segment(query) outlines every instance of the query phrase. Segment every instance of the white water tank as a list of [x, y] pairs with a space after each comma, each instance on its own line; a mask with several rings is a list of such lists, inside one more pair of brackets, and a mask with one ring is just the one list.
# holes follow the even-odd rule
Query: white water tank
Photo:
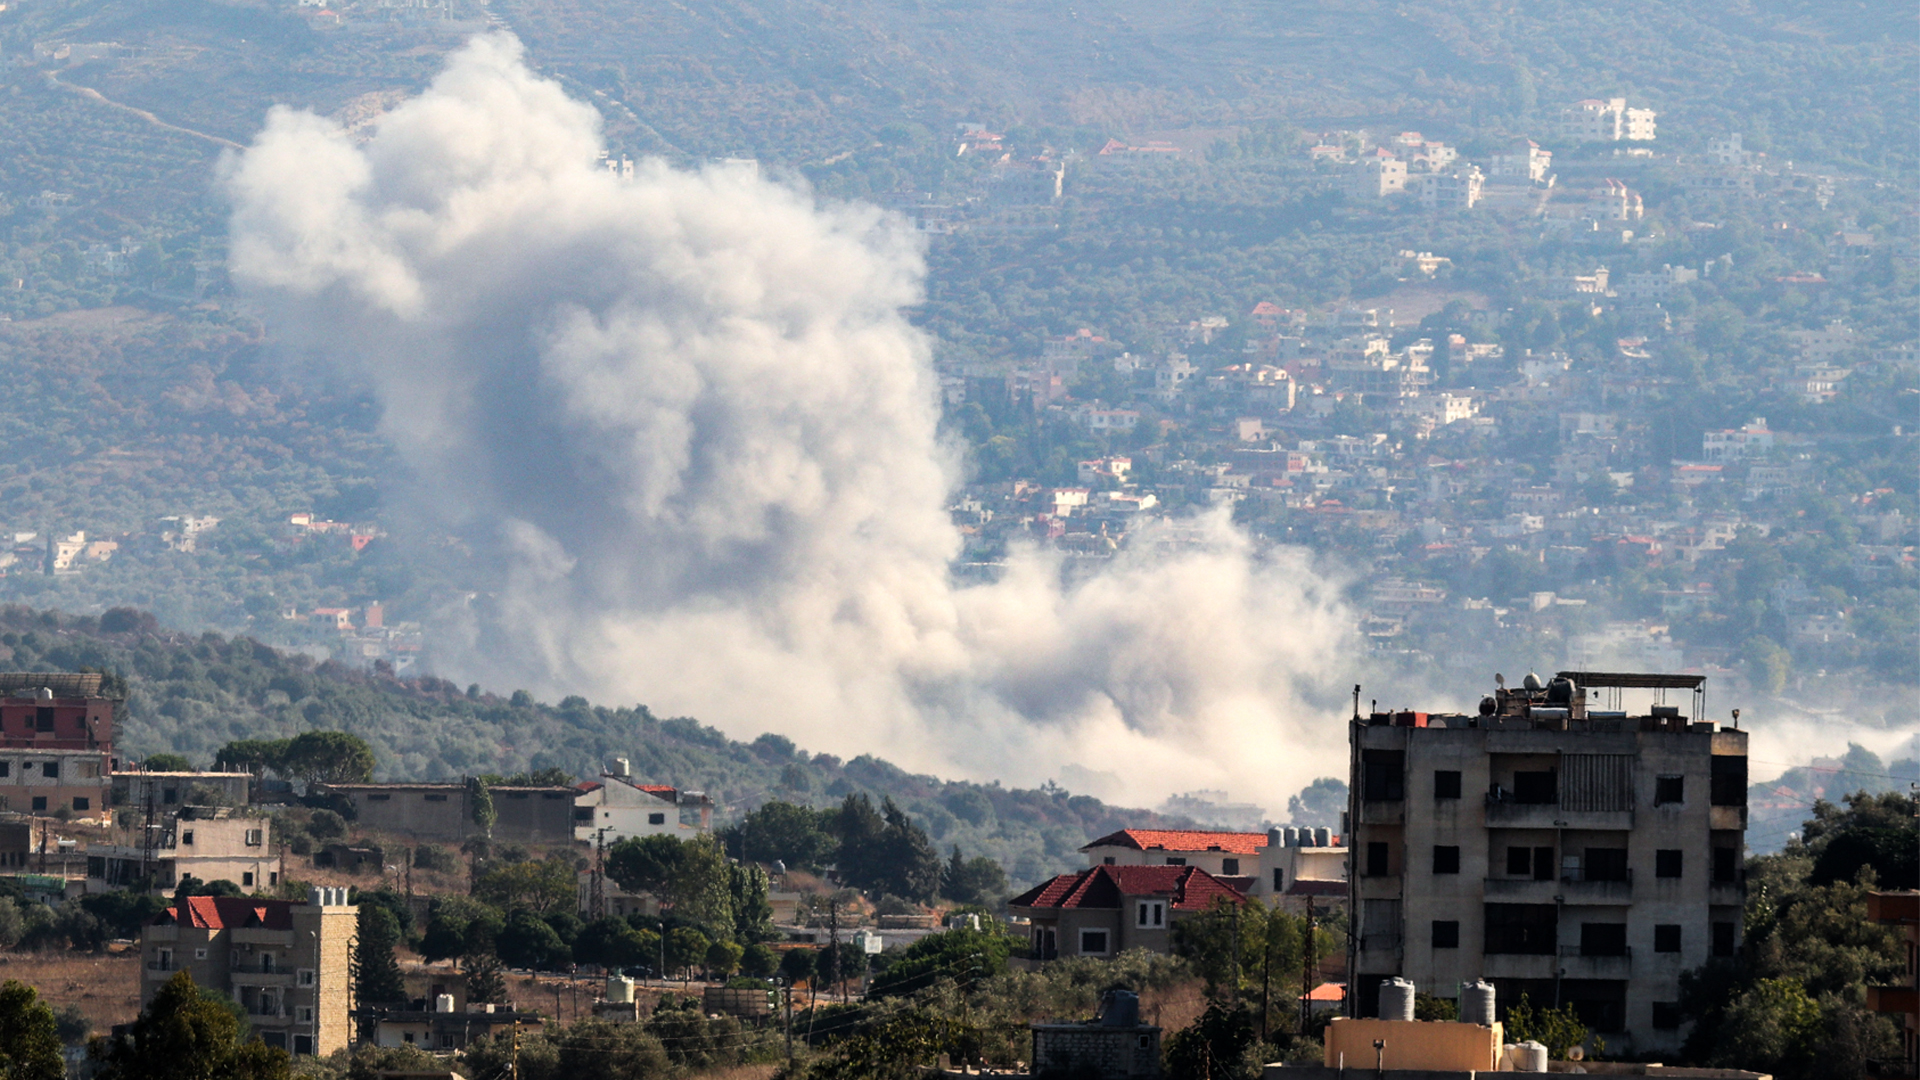
[[621, 975], [614, 975], [607, 978], [606, 985], [605, 998], [608, 1002], [622, 1004], [631, 1004], [634, 1000], [634, 990], [635, 984], [632, 979]]
[[1508, 1046], [1508, 1055], [1511, 1071], [1520, 1072], [1539, 1072], [1543, 1073], [1548, 1071], [1548, 1051], [1544, 1045], [1535, 1041], [1528, 1041]]
[[1496, 1018], [1496, 999], [1494, 985], [1481, 979], [1465, 985], [1461, 989], [1458, 1006], [1459, 1022], [1491, 1027]]
[[1318, 827], [1313, 830], [1313, 841], [1315, 847], [1332, 847], [1332, 830], [1328, 827]]
[[1415, 985], [1404, 978], [1395, 977], [1381, 983], [1379, 1015], [1381, 1019], [1411, 1021], [1415, 1019]]
[[453, 1013], [455, 1008], [455, 997], [450, 994], [440, 994], [435, 996], [434, 1003], [434, 1013]]

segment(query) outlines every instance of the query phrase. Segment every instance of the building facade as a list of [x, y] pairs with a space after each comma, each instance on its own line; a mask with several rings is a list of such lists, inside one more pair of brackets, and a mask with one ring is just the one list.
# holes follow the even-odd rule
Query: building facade
[[1100, 837], [1079, 849], [1087, 856], [1089, 866], [1194, 866], [1245, 894], [1273, 903], [1290, 896], [1303, 904], [1308, 897], [1340, 903], [1346, 901], [1346, 849], [1328, 829], [1272, 829], [1262, 832], [1126, 829]]
[[103, 677], [98, 674], [37, 673], [0, 673], [0, 742], [0, 809], [32, 814], [49, 814], [63, 810], [83, 816], [100, 813], [107, 803], [116, 703], [102, 694]]
[[580, 784], [573, 805], [573, 838], [591, 843], [602, 837], [607, 844], [629, 837], [665, 835], [689, 838], [712, 830], [712, 800], [701, 792], [680, 790], [667, 785], [636, 784], [629, 775], [625, 761], [620, 761], [598, 781]]
[[[1495, 984], [1504, 1007], [1526, 995], [1535, 1005], [1569, 1006], [1619, 1054], [1672, 1052], [1684, 1038], [1677, 1007], [1679, 974], [1739, 949], [1745, 892], [1742, 865], [1746, 818], [1747, 734], [1703, 719], [1704, 676], [1565, 672], [1546, 685], [1530, 675], [1523, 690], [1497, 689], [1475, 714], [1376, 713], [1351, 723], [1352, 904], [1357, 926], [1350, 952], [1355, 1015], [1377, 1016], [1380, 983], [1397, 975], [1438, 996], [1482, 977]], [[1693, 697], [1692, 715], [1659, 703], [1635, 712], [1619, 706], [1628, 691]]]
[[1243, 893], [1196, 866], [1124, 866], [1103, 864], [1075, 874], [1060, 875], [1008, 901], [1011, 913], [1029, 918], [1033, 958], [1044, 961], [1069, 956], [1112, 957], [1130, 949], [1142, 948], [1161, 953], [1170, 953], [1170, 932], [1174, 921], [1196, 915], [1218, 900], [1246, 904]]
[[141, 1005], [144, 1010], [175, 971], [188, 970], [197, 985], [221, 990], [239, 1003], [255, 1033], [267, 1044], [298, 1054], [326, 1055], [347, 1045], [353, 1036], [350, 1013], [351, 951], [359, 908], [346, 903], [348, 889], [315, 888], [305, 903], [232, 897], [191, 897], [180, 907], [169, 908], [142, 931]]
[[[102, 893], [146, 884], [153, 891], [170, 892], [188, 875], [202, 882], [226, 880], [248, 891], [267, 891], [279, 885], [282, 868], [281, 855], [272, 843], [270, 819], [234, 815], [230, 808], [189, 806], [153, 824], [135, 824], [134, 843], [90, 846], [87, 851], [87, 893]], [[139, 840], [143, 832], [149, 839], [144, 843]]]

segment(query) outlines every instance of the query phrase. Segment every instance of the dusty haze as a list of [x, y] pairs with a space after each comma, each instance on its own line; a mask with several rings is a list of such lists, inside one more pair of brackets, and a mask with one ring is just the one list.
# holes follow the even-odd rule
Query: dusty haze
[[937, 434], [938, 406], [928, 343], [900, 313], [920, 296], [920, 248], [898, 222], [869, 207], [828, 204], [737, 170], [679, 171], [648, 161], [625, 183], [598, 167], [598, 114], [525, 68], [515, 39], [493, 35], [466, 46], [424, 94], [392, 111], [364, 144], [315, 115], [276, 109], [251, 148], [226, 164], [235, 279], [272, 303], [294, 349], [372, 385], [384, 404], [385, 428], [415, 476], [388, 504], [414, 522], [454, 531], [480, 552], [486, 596], [435, 640], [439, 670], [488, 685], [647, 703], [660, 713], [694, 715], [741, 738], [776, 730], [815, 750], [879, 754], [914, 769], [1032, 784], [1072, 763], [1119, 778], [1104, 794], [1142, 801], [1191, 786], [1223, 787], [1278, 811], [1289, 791], [1345, 764], [1338, 689], [1353, 680], [1352, 620], [1301, 553], [1258, 549], [1219, 515], [1143, 539], [1096, 573], [1065, 580], [1053, 555], [1022, 550], [994, 585], [955, 586], [947, 569], [961, 542], [945, 511], [959, 462]]

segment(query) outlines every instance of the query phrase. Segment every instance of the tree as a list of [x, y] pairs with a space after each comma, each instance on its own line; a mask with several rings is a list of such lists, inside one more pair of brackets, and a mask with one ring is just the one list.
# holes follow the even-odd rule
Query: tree
[[964, 860], [959, 847], [955, 844], [942, 876], [941, 891], [943, 895], [959, 903], [993, 907], [1006, 898], [1009, 891], [1009, 884], [1005, 873], [998, 863], [984, 856]]
[[261, 773], [269, 769], [278, 772], [282, 772], [291, 739], [263, 740], [250, 739], [231, 741], [224, 745], [215, 757], [214, 764], [216, 769], [234, 770]]
[[745, 951], [743, 947], [731, 941], [716, 941], [709, 946], [704, 957], [704, 965], [710, 974], [723, 978], [729, 977], [740, 970], [742, 959]]
[[[400, 923], [388, 908], [364, 900], [358, 905], [357, 936], [353, 954], [353, 977], [357, 1001], [364, 1005], [404, 1004], [407, 1000], [407, 991], [395, 954], [401, 935]], [[361, 1022], [362, 1038], [370, 1038], [374, 1027], [373, 1016], [363, 1016]]]
[[930, 838], [888, 797], [883, 804], [882, 815], [886, 825], [883, 841], [885, 854], [885, 877], [882, 883], [884, 890], [919, 902], [930, 902], [937, 896], [942, 880], [942, 862]]
[[788, 951], [780, 958], [778, 970], [788, 981], [789, 986], [811, 979], [814, 975], [817, 956], [815, 950], [804, 948], [797, 948]]
[[816, 870], [831, 861], [836, 841], [822, 820], [831, 816], [807, 807], [776, 800], [765, 803], [723, 833], [724, 847], [746, 862], [783, 862], [789, 869]]
[[654, 895], [679, 918], [729, 934], [733, 928], [729, 892], [731, 878], [728, 861], [715, 838], [705, 835], [683, 840], [664, 835], [622, 839], [607, 850], [606, 874], [627, 891]]
[[669, 970], [686, 971], [690, 980], [692, 966], [703, 961], [711, 944], [708, 938], [692, 927], [677, 927], [666, 934], [666, 960]]
[[468, 1001], [478, 1003], [504, 1004], [507, 1000], [507, 987], [499, 958], [491, 953], [485, 953], [468, 957], [467, 962], [467, 979]]
[[637, 930], [624, 919], [614, 916], [604, 916], [586, 925], [581, 931], [573, 946], [574, 959], [579, 963], [596, 964], [612, 970], [644, 962], [653, 958], [644, 949], [645, 941]]
[[372, 749], [363, 739], [349, 733], [337, 731], [309, 731], [291, 739], [275, 770], [309, 785], [327, 784], [364, 783], [371, 779], [377, 761]]
[[929, 935], [908, 946], [873, 981], [868, 994], [874, 998], [909, 995], [928, 988], [943, 979], [954, 979], [964, 988], [970, 988], [982, 980], [1005, 972], [1013, 941], [996, 930], [957, 929]]
[[158, 753], [149, 756], [142, 764], [146, 770], [154, 772], [191, 772], [194, 768], [191, 761], [183, 755], [175, 753]]
[[733, 933], [737, 939], [747, 942], [765, 941], [777, 936], [773, 926], [773, 911], [770, 900], [770, 881], [765, 871], [756, 865], [746, 864], [731, 864], [728, 869], [729, 875], [730, 908], [733, 919]]
[[745, 949], [740, 964], [740, 969], [743, 974], [760, 978], [770, 977], [779, 969], [781, 957], [776, 951], [764, 944], [752, 944]]
[[492, 799], [489, 785], [483, 777], [469, 778], [468, 789], [472, 820], [485, 834], [490, 835], [497, 818], [497, 812]]
[[100, 1080], [200, 1080], [214, 1076], [225, 1080], [286, 1080], [290, 1077], [288, 1052], [256, 1041], [241, 1043], [241, 1022], [230, 1009], [202, 994], [186, 970], [172, 976], [131, 1026], [127, 1034], [106, 1045]]
[[510, 913], [497, 940], [497, 951], [501, 960], [513, 966], [537, 969], [562, 967], [572, 961], [571, 950], [549, 924], [528, 908], [517, 908]]
[[1506, 1038], [1511, 1042], [1534, 1041], [1546, 1046], [1550, 1059], [1564, 1059], [1569, 1048], [1586, 1043], [1590, 1031], [1579, 1019], [1571, 1004], [1557, 1009], [1535, 1007], [1527, 994], [1522, 993], [1518, 1000], [1508, 1005], [1505, 1023]]
[[495, 940], [505, 925], [505, 918], [498, 909], [473, 898], [449, 895], [435, 898], [430, 907], [427, 929], [420, 942], [421, 955], [430, 962], [493, 953]]
[[474, 897], [502, 909], [525, 907], [541, 913], [562, 909], [575, 903], [578, 895], [577, 874], [571, 861], [564, 856], [557, 855], [541, 861], [524, 861], [490, 867], [480, 875], [473, 889]]
[[1166, 1070], [1169, 1080], [1211, 1080], [1236, 1074], [1243, 1056], [1256, 1039], [1254, 1020], [1246, 1009], [1216, 1001], [1212, 1003], [1194, 1024], [1176, 1033], [1168, 1041], [1166, 1052]]
[[7, 1080], [63, 1080], [66, 1072], [59, 1032], [54, 1013], [30, 986], [15, 980], [7, 980], [0, 988], [0, 1078]]

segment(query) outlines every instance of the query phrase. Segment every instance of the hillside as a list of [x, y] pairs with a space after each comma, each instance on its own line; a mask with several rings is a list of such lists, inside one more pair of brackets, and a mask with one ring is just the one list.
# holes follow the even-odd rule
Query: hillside
[[409, 680], [371, 674], [211, 633], [197, 637], [164, 631], [136, 612], [118, 608], [97, 619], [9, 606], [0, 609], [0, 666], [20, 671], [104, 670], [122, 680], [126, 697], [117, 748], [127, 758], [165, 751], [181, 752], [204, 767], [230, 739], [284, 737], [315, 728], [351, 731], [375, 747], [380, 779], [409, 780], [558, 767], [588, 778], [614, 756], [628, 757], [639, 778], [707, 792], [717, 802], [723, 823], [772, 798], [824, 807], [854, 792], [895, 799], [940, 845], [995, 858], [1019, 885], [1083, 863], [1077, 849], [1090, 839], [1123, 827], [1179, 827], [1193, 822], [1117, 806], [1054, 786], [1033, 790], [951, 781], [907, 772], [869, 755], [847, 761], [797, 748], [780, 736], [764, 735], [750, 744], [734, 741], [690, 718], [657, 718], [644, 706], [595, 706], [576, 696], [551, 706], [520, 692], [501, 697], [429, 677]]

